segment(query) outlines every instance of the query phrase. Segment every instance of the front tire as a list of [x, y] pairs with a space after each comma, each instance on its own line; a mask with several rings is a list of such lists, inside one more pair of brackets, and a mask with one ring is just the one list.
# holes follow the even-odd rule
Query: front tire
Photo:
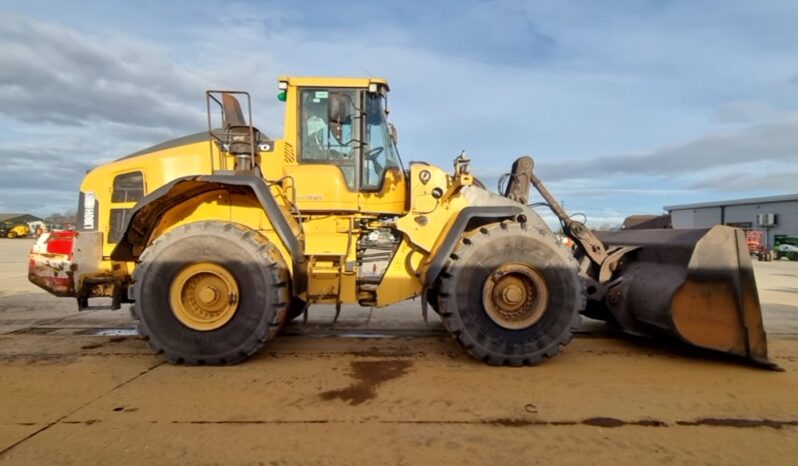
[[295, 297], [291, 299], [291, 301], [287, 313], [287, 321], [292, 321], [298, 318], [304, 314], [306, 309], [308, 305], [305, 301], [299, 298]]
[[557, 244], [552, 234], [543, 226], [504, 222], [478, 228], [466, 234], [451, 255], [441, 276], [438, 294], [438, 304], [444, 325], [458, 342], [474, 357], [492, 365], [534, 365], [557, 354], [569, 342], [580, 321], [579, 311], [585, 306], [584, 284], [578, 276], [576, 263], [569, 251]]
[[238, 363], [250, 357], [277, 333], [285, 321], [290, 297], [289, 276], [286, 265], [276, 248], [265, 238], [251, 229], [235, 224], [212, 221], [205, 221], [180, 226], [158, 238], [143, 253], [133, 275], [135, 304], [132, 311], [138, 322], [138, 333], [147, 339], [155, 353], [163, 352], [171, 363], [223, 365]]

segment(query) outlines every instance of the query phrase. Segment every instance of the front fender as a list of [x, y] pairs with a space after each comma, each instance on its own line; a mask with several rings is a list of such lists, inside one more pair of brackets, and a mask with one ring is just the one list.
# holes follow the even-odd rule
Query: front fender
[[510, 218], [514, 218], [523, 213], [524, 208], [520, 205], [498, 205], [494, 206], [472, 206], [462, 209], [429, 260], [422, 282], [428, 286], [435, 282], [438, 276], [445, 266], [447, 259], [454, 249], [459, 239], [466, 230], [467, 226], [474, 220], [483, 219], [488, 223]]

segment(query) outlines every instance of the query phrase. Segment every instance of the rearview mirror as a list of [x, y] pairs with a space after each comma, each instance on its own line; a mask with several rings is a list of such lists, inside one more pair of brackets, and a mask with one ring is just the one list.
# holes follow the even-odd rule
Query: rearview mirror
[[330, 128], [334, 137], [340, 142], [342, 137], [342, 125], [348, 123], [351, 117], [349, 110], [349, 98], [343, 93], [332, 92], [329, 97], [328, 102], [328, 110], [327, 115]]
[[389, 133], [390, 131], [390, 136], [395, 146], [398, 146], [398, 132], [395, 127], [392, 123], [388, 123]]
[[346, 120], [350, 117], [348, 109], [349, 105], [349, 99], [345, 94], [334, 92], [330, 94], [328, 101], [328, 122], [335, 122], [339, 124], [344, 124]]

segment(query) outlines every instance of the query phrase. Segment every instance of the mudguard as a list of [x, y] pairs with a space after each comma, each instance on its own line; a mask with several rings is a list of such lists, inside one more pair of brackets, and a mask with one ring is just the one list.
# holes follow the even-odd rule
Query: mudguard
[[428, 286], [434, 283], [443, 269], [447, 259], [456, 246], [457, 242], [464, 232], [471, 221], [478, 219], [484, 219], [490, 221], [496, 221], [509, 218], [513, 218], [523, 213], [524, 209], [521, 205], [499, 205], [497, 206], [472, 206], [462, 209], [430, 261], [424, 278], [424, 283]]
[[293, 282], [292, 291], [294, 295], [302, 294], [307, 288], [307, 269], [304, 257], [304, 244], [294, 233], [288, 220], [284, 215], [264, 180], [259, 176], [235, 174], [236, 175], [209, 175], [189, 176], [176, 179], [165, 185], [141, 199], [133, 209], [124, 227], [122, 237], [110, 256], [112, 260], [123, 261], [135, 261], [147, 245], [159, 219], [170, 208], [189, 199], [207, 192], [223, 189], [254, 194], [269, 218], [283, 245], [291, 254], [293, 266]]
[[141, 199], [133, 209], [123, 229], [123, 236], [111, 254], [111, 260], [128, 261], [136, 260], [148, 242], [159, 219], [169, 208], [195, 196], [222, 188], [245, 190], [254, 194], [267, 214], [284, 246], [291, 254], [294, 262], [302, 262], [302, 244], [294, 234], [288, 221], [283, 214], [265, 182], [262, 178], [250, 175], [203, 175], [177, 178]]

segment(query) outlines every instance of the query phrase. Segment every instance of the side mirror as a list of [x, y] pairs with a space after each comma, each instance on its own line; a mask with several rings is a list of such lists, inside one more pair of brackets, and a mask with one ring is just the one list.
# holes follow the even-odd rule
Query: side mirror
[[389, 133], [394, 145], [397, 146], [398, 144], [398, 133], [395, 126], [391, 123], [388, 123]]
[[351, 120], [351, 115], [349, 112], [350, 100], [345, 94], [334, 92], [329, 95], [327, 114], [329, 125], [335, 138], [340, 142], [342, 137], [342, 125], [346, 124]]

